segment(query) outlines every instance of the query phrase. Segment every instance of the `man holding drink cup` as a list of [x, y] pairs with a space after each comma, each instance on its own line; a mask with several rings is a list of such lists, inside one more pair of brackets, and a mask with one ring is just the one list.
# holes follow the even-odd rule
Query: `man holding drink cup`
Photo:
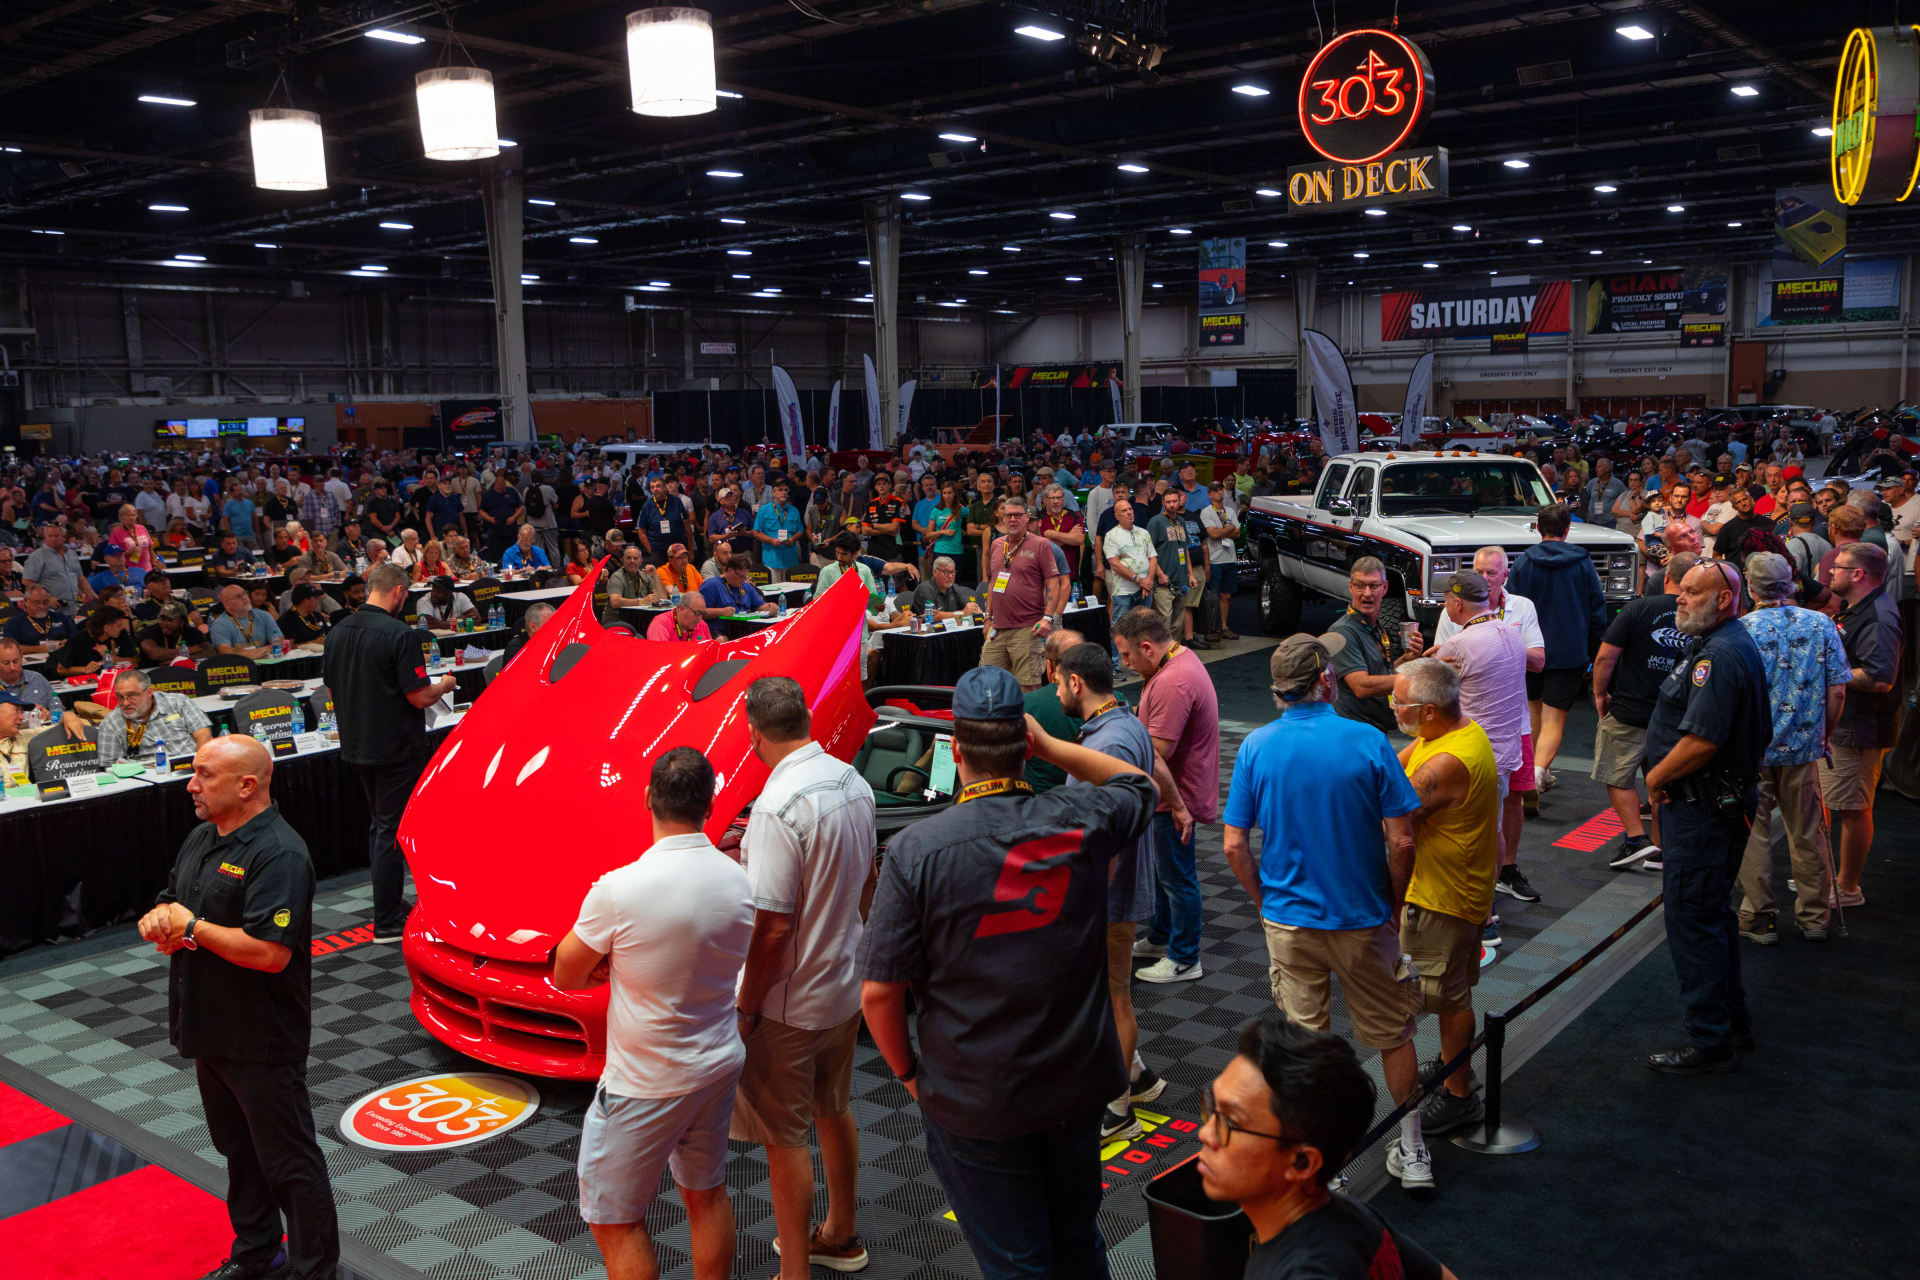
[[1397, 667], [1425, 654], [1425, 641], [1416, 622], [1402, 621], [1396, 629], [1385, 624], [1380, 614], [1389, 587], [1385, 567], [1378, 558], [1369, 556], [1356, 560], [1349, 572], [1349, 607], [1330, 629], [1343, 635], [1347, 643], [1332, 659], [1336, 691], [1334, 710], [1341, 716], [1371, 724], [1390, 735], [1396, 728], [1390, 701]]

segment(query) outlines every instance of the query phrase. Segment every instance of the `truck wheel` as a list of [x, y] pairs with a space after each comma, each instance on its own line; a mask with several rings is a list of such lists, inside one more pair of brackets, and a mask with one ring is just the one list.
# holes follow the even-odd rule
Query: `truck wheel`
[[1297, 631], [1303, 600], [1302, 590], [1299, 584], [1282, 575], [1278, 558], [1270, 556], [1262, 561], [1259, 580], [1259, 617], [1264, 630], [1271, 634], [1285, 636]]
[[1408, 620], [1404, 597], [1389, 589], [1382, 604], [1379, 616], [1380, 625], [1390, 635], [1397, 637], [1402, 623]]

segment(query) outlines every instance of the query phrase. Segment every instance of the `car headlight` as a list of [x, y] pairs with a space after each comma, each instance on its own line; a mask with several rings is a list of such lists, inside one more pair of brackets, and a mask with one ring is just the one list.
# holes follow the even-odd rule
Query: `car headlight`
[[1429, 558], [1428, 596], [1443, 595], [1448, 585], [1448, 581], [1460, 566], [1464, 558], [1456, 555], [1436, 555]]
[[1635, 580], [1636, 557], [1633, 552], [1609, 554], [1606, 558], [1608, 588], [1611, 592], [1630, 594], [1637, 592], [1638, 585]]

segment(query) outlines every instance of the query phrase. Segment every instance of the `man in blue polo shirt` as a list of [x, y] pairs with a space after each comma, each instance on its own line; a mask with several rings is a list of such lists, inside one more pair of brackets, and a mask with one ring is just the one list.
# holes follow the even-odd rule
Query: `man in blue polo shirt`
[[799, 509], [789, 501], [790, 486], [785, 476], [778, 476], [771, 483], [772, 496], [770, 500], [762, 504], [755, 516], [753, 526], [756, 539], [760, 544], [761, 560], [773, 581], [784, 581], [787, 573], [799, 564], [799, 541], [804, 525]]
[[704, 618], [712, 620], [740, 614], [775, 612], [776, 606], [768, 602], [748, 578], [748, 565], [745, 556], [738, 556], [728, 562], [719, 576], [706, 578], [700, 585], [701, 613]]
[[[1413, 1095], [1417, 1082], [1413, 1005], [1394, 921], [1412, 873], [1414, 841], [1410, 815], [1422, 804], [1387, 738], [1371, 725], [1336, 715], [1331, 662], [1348, 641], [1338, 631], [1319, 636], [1297, 634], [1280, 643], [1269, 662], [1273, 693], [1283, 715], [1247, 736], [1237, 753], [1224, 817], [1224, 851], [1236, 875], [1260, 909], [1269, 952], [1274, 998], [1289, 1019], [1321, 1032], [1330, 1025], [1329, 974], [1338, 974], [1356, 1041], [1380, 1052], [1385, 1080], [1396, 1104]], [[1387, 1171], [1410, 1189], [1433, 1189], [1432, 1171], [1416, 1108], [1402, 1121], [1399, 1139], [1388, 1150]], [[1264, 836], [1258, 862], [1252, 856], [1248, 832], [1257, 826]]]

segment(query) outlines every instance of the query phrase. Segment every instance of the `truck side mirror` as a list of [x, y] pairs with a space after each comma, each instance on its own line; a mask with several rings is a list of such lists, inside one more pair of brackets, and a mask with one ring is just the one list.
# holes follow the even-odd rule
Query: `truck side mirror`
[[1328, 502], [1327, 509], [1331, 515], [1342, 517], [1352, 517], [1355, 513], [1355, 508], [1352, 503], [1342, 498], [1330, 498]]

